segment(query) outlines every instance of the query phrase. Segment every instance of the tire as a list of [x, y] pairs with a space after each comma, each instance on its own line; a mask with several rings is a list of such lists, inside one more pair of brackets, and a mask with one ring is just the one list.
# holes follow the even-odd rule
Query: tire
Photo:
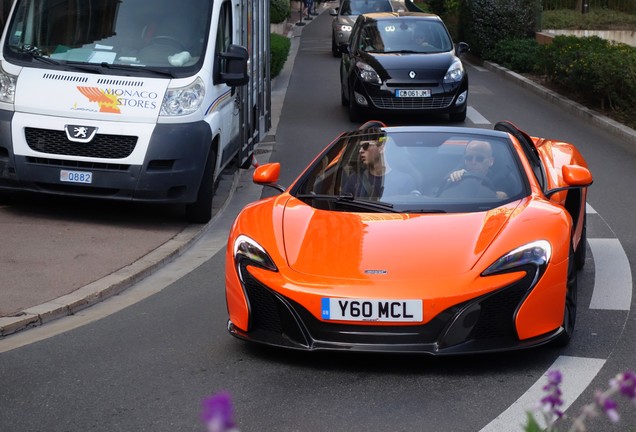
[[574, 258], [576, 269], [580, 270], [584, 267], [586, 259], [587, 244], [586, 227], [586, 215], [584, 215], [583, 227], [580, 241], [574, 254]]
[[449, 118], [451, 122], [464, 122], [466, 118], [467, 111], [467, 107], [465, 106], [463, 110], [459, 112], [451, 113], [449, 114]]
[[349, 101], [347, 99], [345, 95], [344, 89], [341, 83], [341, 105], [346, 107], [347, 106], [349, 105]]
[[210, 149], [210, 153], [208, 157], [197, 196], [197, 198], [195, 202], [186, 205], [186, 217], [189, 222], [193, 223], [204, 224], [210, 222], [212, 215], [212, 204], [215, 190], [214, 171], [216, 163], [216, 155], [213, 149]]
[[337, 58], [341, 57], [341, 52], [340, 52], [335, 40], [335, 37], [332, 33], [332, 53], [333, 57]]
[[576, 316], [578, 293], [578, 286], [577, 273], [574, 254], [570, 254], [568, 269], [567, 288], [565, 303], [564, 317], [563, 326], [564, 330], [562, 334], [554, 340], [553, 345], [557, 347], [564, 347], [568, 345], [573, 335], [576, 321]]

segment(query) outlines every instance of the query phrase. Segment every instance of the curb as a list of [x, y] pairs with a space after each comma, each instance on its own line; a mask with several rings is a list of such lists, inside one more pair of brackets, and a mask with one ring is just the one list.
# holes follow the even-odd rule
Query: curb
[[521, 75], [506, 68], [491, 62], [484, 61], [482, 66], [486, 69], [502, 76], [533, 92], [542, 96], [559, 106], [566, 109], [587, 121], [598, 126], [622, 139], [636, 145], [636, 130], [630, 128], [618, 122], [567, 98], [560, 94], [544, 87]]

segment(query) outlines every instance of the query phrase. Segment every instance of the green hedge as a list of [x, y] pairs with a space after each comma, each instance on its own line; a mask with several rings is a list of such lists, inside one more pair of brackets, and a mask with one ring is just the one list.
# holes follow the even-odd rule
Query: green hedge
[[289, 17], [291, 12], [290, 5], [290, 0], [270, 0], [270, 22], [276, 24], [284, 22]]
[[508, 38], [498, 42], [491, 52], [491, 58], [484, 58], [487, 60], [492, 60], [501, 65], [507, 68], [520, 73], [529, 73], [536, 72], [537, 64], [537, 60], [539, 53], [539, 46], [534, 38]]
[[275, 33], [271, 33], [270, 38], [270, 74], [271, 78], [278, 76], [282, 70], [289, 54], [291, 44], [291, 40], [287, 37]]
[[636, 104], [636, 48], [626, 45], [602, 39], [596, 36], [579, 38], [574, 36], [556, 36], [551, 44], [541, 46], [538, 58], [538, 65], [539, 71], [555, 84], [585, 97], [602, 108], [633, 111]]

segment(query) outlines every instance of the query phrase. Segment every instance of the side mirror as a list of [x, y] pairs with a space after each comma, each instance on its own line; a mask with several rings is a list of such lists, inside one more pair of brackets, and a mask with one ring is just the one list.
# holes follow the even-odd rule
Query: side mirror
[[253, 174], [252, 179], [255, 184], [272, 187], [282, 192], [286, 190], [281, 186], [277, 184], [279, 179], [280, 171], [280, 163], [275, 163], [270, 163], [259, 166], [256, 168]]
[[563, 179], [567, 186], [553, 189], [546, 192], [546, 197], [551, 198], [555, 193], [578, 188], [590, 186], [593, 182], [593, 178], [591, 173], [587, 168], [577, 165], [564, 165], [562, 168], [562, 173]]
[[459, 42], [456, 47], [457, 56], [458, 55], [460, 55], [466, 53], [470, 51], [470, 48], [468, 44], [464, 42]]
[[562, 175], [565, 183], [571, 186], [583, 186], [583, 187], [591, 185], [593, 181], [592, 173], [586, 168], [578, 165], [564, 165], [562, 168]]
[[338, 9], [340, 8], [333, 8], [329, 10], [329, 14], [332, 16], [337, 16], [338, 14]]
[[248, 67], [248, 63], [249, 55], [247, 49], [241, 46], [235, 45], [230, 45], [228, 51], [219, 54], [216, 62], [218, 79], [215, 79], [215, 84], [224, 83], [232, 87], [236, 87], [244, 85], [249, 82]]

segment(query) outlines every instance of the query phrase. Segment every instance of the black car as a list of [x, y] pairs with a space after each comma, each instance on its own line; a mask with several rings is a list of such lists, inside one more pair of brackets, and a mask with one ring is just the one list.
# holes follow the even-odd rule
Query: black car
[[448, 114], [452, 122], [463, 122], [466, 116], [468, 92], [468, 76], [458, 55], [468, 51], [468, 44], [461, 42], [455, 46], [443, 21], [436, 15], [414, 12], [395, 12], [391, 13], [375, 13], [360, 15], [354, 24], [349, 42], [343, 48], [340, 68], [342, 105], [348, 106], [351, 121], [358, 122], [369, 115], [371, 111], [379, 113], [388, 112], [414, 114]]

